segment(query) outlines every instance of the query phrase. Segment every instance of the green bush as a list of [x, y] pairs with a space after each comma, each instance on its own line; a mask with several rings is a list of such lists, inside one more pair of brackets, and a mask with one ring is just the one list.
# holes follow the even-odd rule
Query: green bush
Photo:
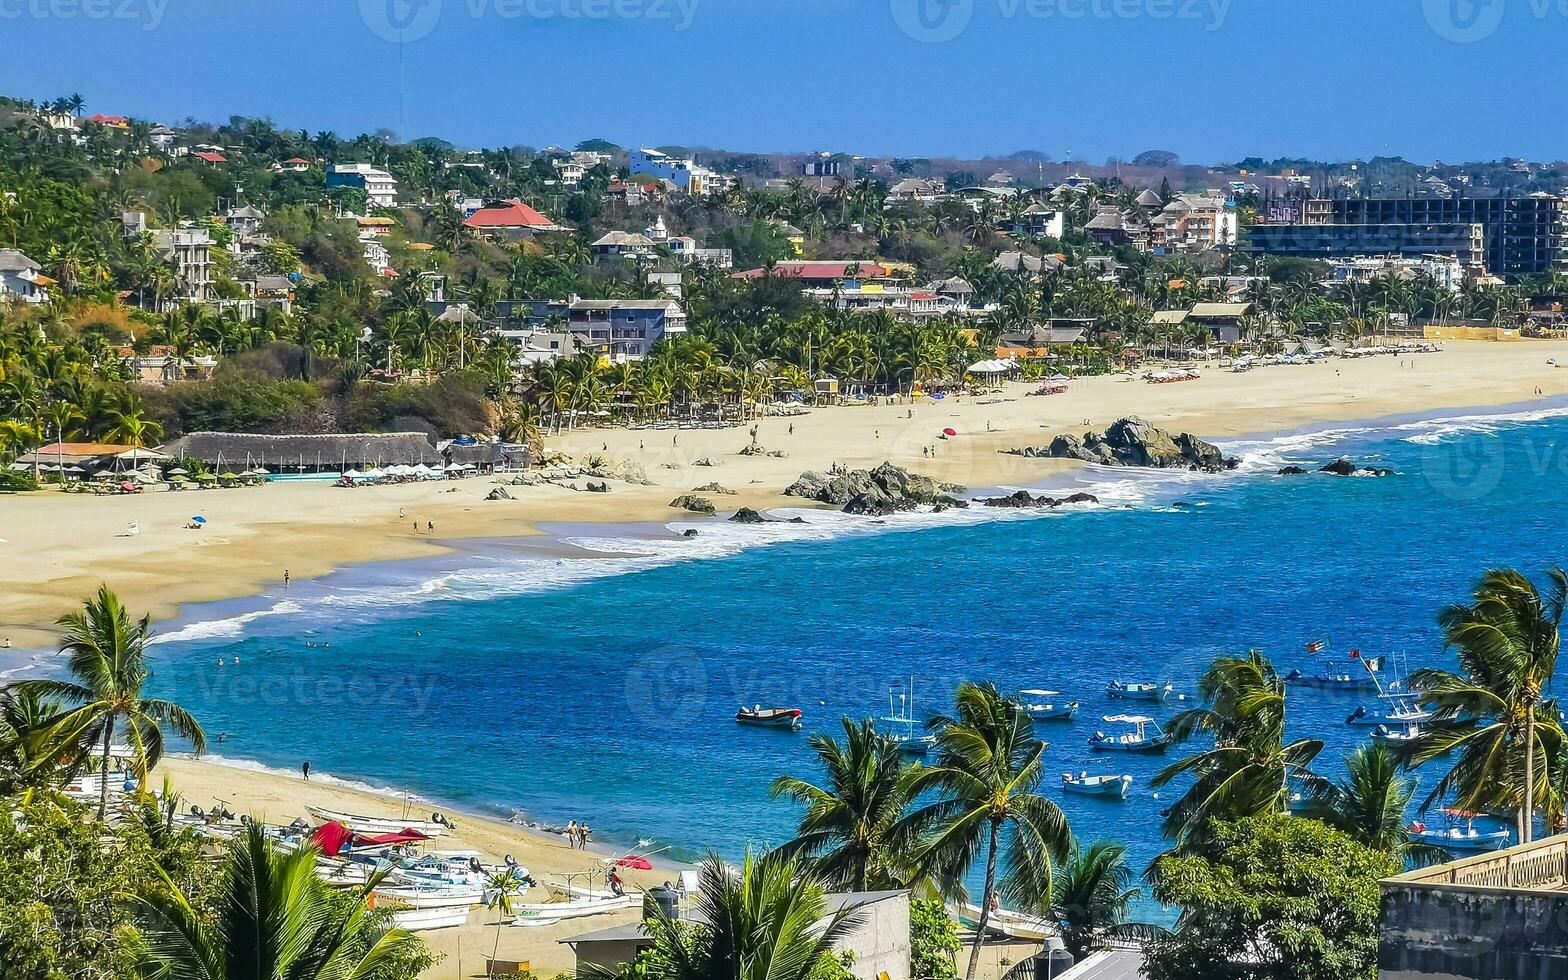
[[910, 916], [911, 974], [920, 980], [945, 980], [958, 976], [954, 958], [961, 947], [956, 924], [940, 900], [911, 900]]

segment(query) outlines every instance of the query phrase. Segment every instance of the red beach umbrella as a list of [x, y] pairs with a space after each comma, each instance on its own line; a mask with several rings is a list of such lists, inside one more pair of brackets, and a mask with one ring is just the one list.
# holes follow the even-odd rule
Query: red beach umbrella
[[621, 858], [615, 862], [617, 866], [630, 869], [644, 871], [649, 871], [653, 870], [653, 866], [647, 858], [640, 855], [631, 854]]
[[950, 427], [943, 430], [943, 434], [950, 437], [954, 437], [958, 434], [956, 430]]

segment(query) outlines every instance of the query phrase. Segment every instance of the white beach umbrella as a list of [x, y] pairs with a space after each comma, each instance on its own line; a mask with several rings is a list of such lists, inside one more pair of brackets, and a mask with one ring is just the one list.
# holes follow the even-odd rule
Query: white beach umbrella
[[352, 468], [340, 474], [342, 477], [353, 478], [358, 478], [364, 475], [357, 470]]

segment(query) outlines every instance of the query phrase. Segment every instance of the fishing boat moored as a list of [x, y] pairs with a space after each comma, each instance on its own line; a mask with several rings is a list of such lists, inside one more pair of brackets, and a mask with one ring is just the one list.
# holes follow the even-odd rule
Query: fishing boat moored
[[1062, 778], [1064, 791], [1086, 795], [1124, 799], [1133, 779], [1131, 775], [1115, 775], [1111, 774], [1091, 775], [1081, 771], [1076, 776], [1070, 773], [1063, 773]]
[[1105, 722], [1132, 726], [1132, 730], [1111, 736], [1098, 731], [1087, 741], [1092, 750], [1163, 753], [1170, 744], [1170, 738], [1150, 716], [1113, 715], [1104, 717]]
[[1025, 699], [1022, 705], [1023, 709], [1033, 720], [1073, 720], [1080, 707], [1079, 702], [1063, 699], [1060, 692], [1035, 689], [1019, 691], [1020, 696]]
[[1474, 821], [1484, 815], [1470, 811], [1450, 808], [1439, 811], [1447, 820], [1446, 827], [1432, 828], [1419, 821], [1414, 822], [1406, 829], [1412, 839], [1450, 851], [1481, 852], [1501, 849], [1508, 846], [1511, 836], [1510, 831], [1505, 828], [1493, 830], [1479, 830]]
[[736, 715], [736, 721], [741, 724], [754, 726], [792, 730], [798, 730], [801, 726], [801, 709], [789, 707], [765, 707], [755, 705], [751, 707], [740, 707]]
[[[927, 756], [935, 746], [937, 740], [933, 734], [917, 732], [918, 722], [913, 713], [913, 677], [906, 692], [889, 689], [889, 715], [883, 719], [892, 726], [884, 735], [904, 754], [911, 756]], [[898, 700], [897, 708], [894, 703], [895, 693]]]
[[1124, 683], [1113, 679], [1106, 688], [1106, 695], [1114, 699], [1145, 701], [1163, 701], [1174, 691], [1174, 683], [1167, 681], [1164, 685], [1148, 682]]
[[412, 830], [429, 837], [438, 837], [452, 825], [440, 812], [431, 813], [430, 819], [389, 817], [352, 814], [307, 804], [306, 809], [313, 815], [325, 823], [339, 823], [358, 833], [373, 835], [397, 834], [405, 830]]

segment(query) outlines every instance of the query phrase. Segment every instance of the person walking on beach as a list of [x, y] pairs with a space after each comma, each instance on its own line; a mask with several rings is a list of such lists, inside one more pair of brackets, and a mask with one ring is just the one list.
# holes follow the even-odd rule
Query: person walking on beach
[[569, 843], [569, 847], [575, 849], [577, 845], [577, 836], [578, 832], [575, 819], [569, 821], [565, 832]]
[[291, 576], [289, 570], [285, 568], [283, 575], [283, 580], [286, 588], [291, 587]]
[[590, 841], [591, 833], [591, 829], [585, 820], [579, 825], [578, 832], [580, 844], [580, 849], [586, 850]]
[[305, 781], [309, 781], [310, 768], [310, 764], [308, 761], [304, 761], [301, 766], [302, 776]]
[[427, 530], [433, 534], [434, 528], [433, 520], [427, 522]]

